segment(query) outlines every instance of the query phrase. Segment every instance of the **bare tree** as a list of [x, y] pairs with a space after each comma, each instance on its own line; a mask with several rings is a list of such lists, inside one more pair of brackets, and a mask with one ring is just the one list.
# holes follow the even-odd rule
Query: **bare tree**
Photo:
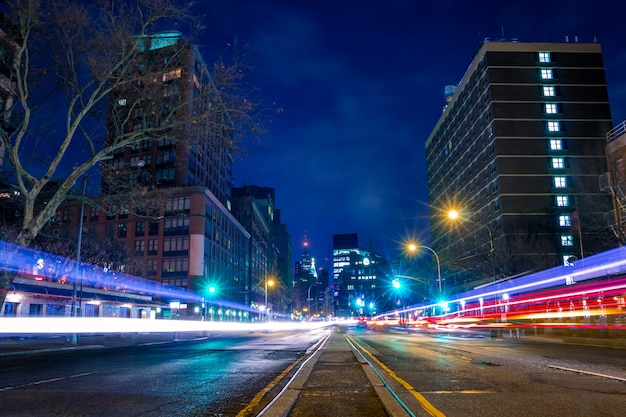
[[[171, 132], [197, 124], [201, 124], [234, 147], [240, 135], [258, 130], [257, 108], [243, 90], [243, 68], [237, 59], [209, 67], [211, 83], [197, 96], [183, 96], [158, 115], [161, 119], [139, 131], [124, 128], [134, 110], [150, 102], [155, 109], [160, 103], [156, 101], [154, 74], [149, 71], [137, 71], [137, 63], [145, 63], [143, 52], [153, 34], [174, 28], [178, 31], [185, 30], [188, 42], [168, 46], [169, 55], [184, 54], [201, 26], [190, 15], [188, 3], [169, 0], [90, 1], [72, 0], [39, 1], [35, 0], [7, 0], [0, 8], [12, 23], [11, 28], [6, 30], [14, 46], [11, 54], [5, 55], [2, 65], [11, 71], [12, 88], [11, 127], [0, 125], [0, 137], [5, 148], [8, 162], [13, 170], [22, 205], [22, 222], [14, 233], [14, 243], [28, 247], [55, 215], [60, 205], [72, 195], [72, 186], [87, 172], [104, 164], [115, 152], [145, 140], [155, 140], [166, 135], [174, 141], [178, 137]], [[111, 108], [110, 97], [111, 91], [129, 91], [123, 112]], [[0, 306], [11, 281], [12, 277], [0, 274]], [[193, 106], [188, 118], [181, 119], [179, 110], [187, 106]], [[133, 189], [141, 197], [142, 189]]]

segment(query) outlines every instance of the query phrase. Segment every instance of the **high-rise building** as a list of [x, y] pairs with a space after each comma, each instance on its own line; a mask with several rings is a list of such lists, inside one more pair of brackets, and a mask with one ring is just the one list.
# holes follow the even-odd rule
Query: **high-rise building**
[[309, 244], [305, 235], [303, 245], [303, 251], [299, 260], [295, 263], [293, 289], [293, 309], [295, 314], [299, 316], [310, 316], [311, 312], [311, 299], [315, 296], [317, 288], [319, 284], [315, 259], [311, 255], [309, 251]]
[[[140, 51], [129, 70], [135, 72], [132, 83], [127, 83], [111, 92], [107, 142], [114, 143], [134, 134], [144, 138], [120, 149], [104, 164], [102, 179], [102, 205], [120, 205], [107, 213], [94, 213], [105, 233], [126, 241], [130, 253], [134, 254], [135, 262], [127, 270], [165, 284], [174, 285], [196, 291], [205, 296], [209, 305], [200, 312], [209, 318], [245, 320], [250, 318], [249, 311], [210, 308], [211, 300], [224, 299], [250, 305], [251, 270], [250, 255], [251, 247], [266, 244], [252, 241], [250, 232], [232, 214], [232, 129], [227, 119], [208, 110], [220, 104], [211, 93], [212, 85], [209, 71], [196, 47], [176, 31], [137, 37], [136, 46]], [[216, 317], [228, 313], [231, 317]]]
[[[485, 41], [480, 45], [454, 95], [425, 143], [431, 220], [431, 243], [442, 260], [446, 287], [450, 289], [493, 280], [557, 265], [601, 251], [613, 245], [601, 220], [611, 206], [610, 196], [600, 192], [597, 179], [606, 169], [604, 149], [606, 133], [612, 126], [601, 48], [598, 43], [534, 43], [498, 41]], [[447, 214], [455, 209], [459, 217], [452, 221]]]

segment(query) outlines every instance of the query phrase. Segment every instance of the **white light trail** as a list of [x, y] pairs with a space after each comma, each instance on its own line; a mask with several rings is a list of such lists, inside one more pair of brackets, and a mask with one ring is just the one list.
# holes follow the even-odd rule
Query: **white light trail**
[[153, 333], [176, 332], [203, 332], [218, 331], [222, 332], [257, 331], [273, 331], [312, 330], [335, 325], [336, 322], [321, 321], [317, 322], [293, 322], [273, 321], [266, 323], [251, 323], [229, 322], [175, 320], [134, 319], [126, 318], [55, 317], [5, 317], [0, 319], [0, 334], [70, 334], [74, 333], [85, 334], [120, 333]]

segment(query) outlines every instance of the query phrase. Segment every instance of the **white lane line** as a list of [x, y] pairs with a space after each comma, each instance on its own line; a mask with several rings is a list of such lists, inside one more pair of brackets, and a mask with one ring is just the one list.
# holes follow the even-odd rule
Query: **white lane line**
[[585, 374], [602, 377], [626, 382], [626, 378], [622, 378], [614, 376], [598, 373], [581, 370], [572, 368], [569, 368], [552, 365], [548, 365], [549, 368], [552, 368], [562, 370], [579, 373]]
[[49, 383], [55, 382], [68, 379], [86, 376], [98, 373], [95, 371], [91, 372], [86, 372], [65, 377], [61, 377], [42, 380], [19, 385], [0, 388], [0, 392], [15, 389]]

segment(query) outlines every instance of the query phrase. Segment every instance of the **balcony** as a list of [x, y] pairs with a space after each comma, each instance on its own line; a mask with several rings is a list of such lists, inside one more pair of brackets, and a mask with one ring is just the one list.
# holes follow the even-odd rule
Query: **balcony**
[[607, 142], [608, 143], [620, 136], [624, 134], [626, 131], [626, 120], [616, 126], [606, 134]]

